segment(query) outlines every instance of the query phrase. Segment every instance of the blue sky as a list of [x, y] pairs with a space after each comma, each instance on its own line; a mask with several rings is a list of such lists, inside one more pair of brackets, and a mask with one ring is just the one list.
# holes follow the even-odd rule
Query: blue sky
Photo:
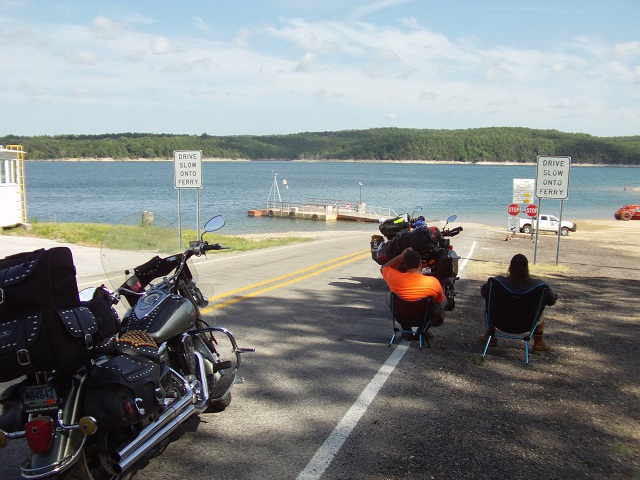
[[546, 0], [508, 1], [486, 0], [221, 0], [183, 1], [0, 0], [0, 134], [35, 135], [122, 133], [126, 132], [225, 135], [255, 134], [259, 135], [388, 127], [447, 129], [512, 126], [580, 132], [601, 136], [640, 135], [640, 0]]

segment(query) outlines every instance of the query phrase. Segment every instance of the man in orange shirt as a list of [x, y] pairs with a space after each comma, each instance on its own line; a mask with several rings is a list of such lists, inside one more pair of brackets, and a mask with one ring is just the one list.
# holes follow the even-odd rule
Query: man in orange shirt
[[[434, 300], [434, 311], [431, 323], [431, 326], [438, 326], [443, 323], [446, 300], [442, 287], [438, 279], [432, 276], [422, 274], [421, 260], [419, 253], [408, 247], [402, 253], [388, 261], [381, 269], [382, 275], [389, 286], [390, 290], [395, 293], [401, 298], [405, 300], [412, 301], [431, 296]], [[403, 263], [405, 272], [398, 270]], [[403, 325], [403, 329], [407, 329]]]

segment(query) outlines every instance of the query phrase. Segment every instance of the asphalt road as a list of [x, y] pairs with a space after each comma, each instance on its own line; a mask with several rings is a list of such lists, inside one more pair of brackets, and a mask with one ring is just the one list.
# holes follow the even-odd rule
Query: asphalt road
[[[146, 461], [135, 477], [147, 480], [188, 478], [193, 479], [300, 479], [329, 478], [333, 466], [340, 465], [341, 471], [376, 473], [376, 465], [359, 463], [356, 450], [343, 448], [362, 425], [394, 414], [394, 408], [407, 408], [390, 402], [394, 382], [386, 381], [388, 374], [392, 379], [395, 362], [408, 362], [415, 355], [422, 355], [415, 343], [389, 348], [387, 343], [391, 335], [391, 318], [385, 300], [387, 288], [370, 256], [368, 233], [342, 233], [336, 237], [300, 244], [244, 253], [231, 252], [213, 256], [197, 264], [200, 281], [213, 287], [210, 305], [204, 313], [211, 323], [231, 329], [241, 347], [254, 347], [257, 352], [244, 354], [240, 374], [246, 381], [233, 387], [233, 402], [224, 413], [204, 414], [192, 419], [172, 437], [172, 441], [162, 454]], [[94, 249], [74, 249], [80, 287], [100, 284], [99, 255]], [[0, 476], [6, 480], [19, 478], [19, 467], [26, 455], [26, 445], [14, 441], [0, 453]], [[476, 226], [465, 227], [465, 232], [452, 240], [458, 254], [465, 259], [482, 235]], [[379, 430], [379, 438], [370, 440], [384, 444], [403, 432]], [[16, 246], [8, 245], [0, 236], [0, 257]], [[21, 242], [22, 251], [30, 248]]]

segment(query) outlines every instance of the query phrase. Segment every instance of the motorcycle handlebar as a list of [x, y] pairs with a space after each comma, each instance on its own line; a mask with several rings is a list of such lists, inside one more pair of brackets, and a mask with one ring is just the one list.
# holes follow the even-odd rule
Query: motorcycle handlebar
[[457, 227], [450, 230], [446, 230], [442, 231], [442, 236], [445, 237], [451, 237], [457, 235], [462, 231], [463, 231], [463, 227], [459, 226], [461, 227]]
[[203, 247], [203, 251], [209, 251], [226, 249], [230, 249], [230, 247], [229, 246], [225, 246], [218, 244], [214, 244], [210, 245], [205, 243]]

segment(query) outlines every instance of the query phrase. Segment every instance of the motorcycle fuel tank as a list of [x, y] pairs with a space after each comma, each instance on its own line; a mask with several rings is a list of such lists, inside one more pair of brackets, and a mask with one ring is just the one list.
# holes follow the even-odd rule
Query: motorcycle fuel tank
[[196, 320], [196, 309], [190, 301], [177, 295], [170, 295], [160, 290], [150, 290], [140, 298], [130, 313], [123, 321], [123, 332], [131, 330], [143, 330], [150, 334], [156, 343], [160, 344], [169, 339], [185, 332], [193, 328]]

